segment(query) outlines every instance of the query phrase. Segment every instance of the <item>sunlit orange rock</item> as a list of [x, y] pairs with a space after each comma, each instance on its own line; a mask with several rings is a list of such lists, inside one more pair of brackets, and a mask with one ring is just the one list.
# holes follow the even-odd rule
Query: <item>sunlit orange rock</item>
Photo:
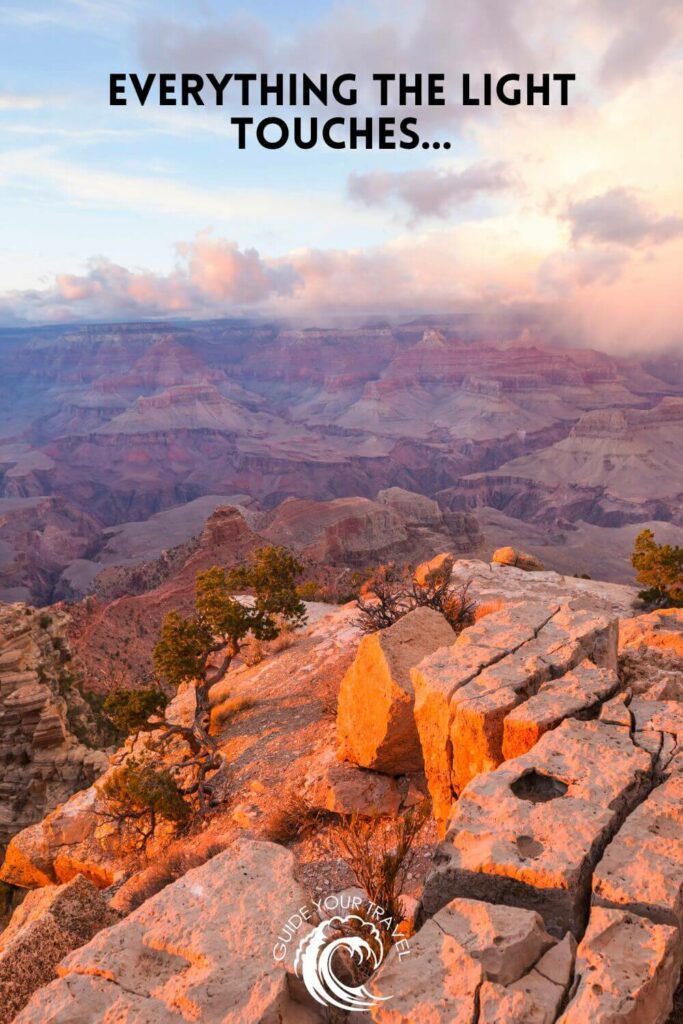
[[421, 770], [423, 762], [422, 752], [415, 722], [413, 686], [409, 670], [431, 652], [454, 642], [453, 630], [441, 614], [428, 608], [418, 608], [399, 619], [392, 627], [365, 636], [361, 642], [355, 659], [341, 684], [337, 713], [338, 757], [361, 766], [392, 774], [402, 774]]

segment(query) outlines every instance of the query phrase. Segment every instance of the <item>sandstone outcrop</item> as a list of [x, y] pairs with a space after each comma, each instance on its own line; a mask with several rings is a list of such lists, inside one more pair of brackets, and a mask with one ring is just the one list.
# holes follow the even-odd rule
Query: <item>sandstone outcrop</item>
[[681, 960], [680, 936], [674, 927], [651, 922], [637, 915], [613, 909], [593, 908], [586, 933], [577, 950], [576, 965], [577, 990], [557, 1024], [656, 1024], [664, 1024], [671, 1012], [672, 998], [680, 972]]
[[528, 572], [544, 571], [545, 567], [536, 557], [530, 554], [511, 547], [502, 547], [493, 552], [492, 559], [493, 563], [509, 566], [521, 569]]
[[273, 951], [285, 922], [308, 900], [293, 875], [293, 854], [278, 845], [243, 840], [156, 894], [117, 925], [102, 932], [59, 964], [57, 980], [36, 994], [16, 1019], [17, 1024], [102, 1024], [116, 1020], [144, 1020], [146, 1024], [173, 1024], [192, 1019], [207, 1024], [251, 1024], [272, 1020], [290, 1024], [307, 1019], [304, 1007], [296, 1007], [290, 996], [285, 968], [274, 960]]
[[636, 694], [641, 694], [651, 699], [683, 701], [683, 609], [661, 609], [650, 613], [622, 620], [620, 624], [619, 639], [620, 669], [622, 676]]
[[[448, 1024], [455, 1021], [472, 1022], [483, 1019], [495, 1024], [516, 1020], [551, 1024], [572, 976], [574, 945], [569, 937], [559, 944], [545, 931], [541, 918], [534, 912], [468, 899], [455, 899], [427, 922], [411, 940], [411, 955], [402, 961], [395, 949], [390, 952], [384, 964], [373, 978], [371, 989], [387, 1001], [371, 1010], [372, 1019], [380, 1024], [411, 1024], [420, 1021]], [[526, 1011], [527, 1017], [502, 1016], [499, 1011], [509, 1000]], [[484, 1014], [483, 1018], [476, 1013], [479, 1007]], [[495, 1007], [499, 1015], [491, 1014]]]
[[361, 766], [390, 774], [402, 774], [422, 770], [422, 752], [415, 722], [413, 687], [409, 671], [426, 656], [454, 640], [453, 630], [441, 614], [428, 608], [417, 608], [401, 618], [391, 627], [366, 636], [362, 639], [355, 659], [340, 687], [337, 718], [338, 756]]
[[423, 897], [424, 912], [430, 916], [454, 897], [464, 895], [539, 910], [551, 932], [562, 934], [569, 929], [579, 936], [585, 922], [593, 870], [607, 842], [649, 787], [652, 765], [652, 755], [634, 744], [626, 730], [595, 721], [569, 721], [543, 736], [533, 750], [470, 782], [454, 807], [446, 838], [436, 852]]
[[70, 952], [88, 942], [97, 932], [118, 921], [118, 915], [109, 908], [105, 899], [93, 885], [82, 876], [76, 876], [70, 883], [60, 886], [51, 886], [29, 893], [13, 914], [10, 924], [0, 936], [0, 1023], [9, 1024], [28, 1001], [35, 990], [46, 985], [56, 977], [56, 965]]
[[109, 758], [101, 751], [87, 746], [73, 734], [75, 729], [83, 739], [97, 739], [91, 711], [76, 689], [66, 667], [67, 650], [64, 639], [65, 616], [57, 612], [43, 613], [24, 605], [0, 605], [0, 847], [4, 847], [18, 831], [38, 821], [77, 790], [86, 787], [105, 770]]
[[683, 774], [674, 774], [651, 792], [647, 798], [627, 819], [609, 845], [593, 873], [593, 905], [616, 908], [646, 917], [652, 922], [673, 925], [683, 932]]
[[[582, 607], [579, 601], [560, 606], [532, 602], [505, 607], [486, 616], [460, 634], [450, 648], [442, 648], [424, 659], [411, 672], [415, 695], [415, 715], [435, 817], [443, 824], [447, 819], [454, 795], [479, 773], [496, 768], [504, 759], [505, 722], [509, 715], [538, 693], [541, 685], [560, 678], [587, 659], [607, 672], [593, 682], [599, 693], [611, 694], [618, 686], [614, 670], [616, 666], [617, 622], [614, 617]], [[576, 676], [567, 683], [575, 688], [574, 706], [579, 714], [596, 703], [595, 689], [592, 697], [587, 683], [580, 698], [581, 678]], [[542, 706], [552, 722], [552, 702], [545, 693], [537, 703], [539, 718]], [[590, 664], [582, 669], [584, 680], [591, 677]], [[527, 743], [533, 734], [526, 729]], [[539, 722], [536, 733], [543, 732]]]

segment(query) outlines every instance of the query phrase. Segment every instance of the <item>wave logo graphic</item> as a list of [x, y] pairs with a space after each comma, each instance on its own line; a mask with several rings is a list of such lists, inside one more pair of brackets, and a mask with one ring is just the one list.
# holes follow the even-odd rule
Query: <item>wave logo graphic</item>
[[[322, 922], [301, 940], [297, 948], [294, 964], [296, 972], [302, 979], [310, 995], [320, 1004], [335, 1007], [345, 1011], [368, 1010], [392, 997], [375, 996], [363, 984], [354, 986], [341, 980], [335, 972], [334, 958], [338, 954], [347, 954], [359, 967], [365, 964], [373, 973], [383, 961], [383, 948], [380, 934], [376, 926], [355, 914], [344, 916], [336, 916]], [[340, 930], [351, 933], [339, 935]]]

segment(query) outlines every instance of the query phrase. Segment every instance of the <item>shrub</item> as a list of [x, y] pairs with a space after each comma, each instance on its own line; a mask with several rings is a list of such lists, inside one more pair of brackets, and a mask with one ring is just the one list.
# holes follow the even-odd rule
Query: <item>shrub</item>
[[149, 687], [136, 690], [119, 689], [108, 694], [103, 703], [102, 710], [117, 731], [121, 734], [126, 736], [150, 729], [149, 718], [154, 715], [158, 716], [162, 714], [168, 703], [168, 697], [157, 687]]
[[[403, 911], [400, 899], [416, 853], [416, 841], [428, 817], [428, 804], [427, 801], [406, 813], [404, 817], [380, 826], [376, 819], [368, 818], [355, 814], [343, 820], [330, 831], [329, 838], [330, 852], [336, 853], [350, 868], [357, 883], [371, 901], [384, 909], [384, 917], [390, 916], [393, 920], [393, 927], [403, 919]], [[387, 948], [391, 943], [390, 934], [386, 933], [382, 936]]]
[[135, 849], [145, 849], [149, 840], [153, 838], [159, 819], [178, 826], [188, 823], [192, 810], [179, 789], [173, 774], [169, 769], [157, 766], [149, 760], [141, 760], [131, 756], [98, 788], [107, 808], [102, 816], [116, 823], [120, 833], [129, 830]]
[[683, 607], [683, 547], [656, 543], [652, 530], [646, 529], [638, 533], [631, 558], [632, 565], [636, 570], [637, 581], [645, 587], [639, 595], [646, 604], [652, 607]]
[[453, 559], [446, 559], [442, 564], [427, 574], [423, 582], [418, 583], [408, 566], [402, 569], [391, 562], [376, 569], [364, 587], [364, 595], [357, 600], [358, 615], [357, 623], [363, 633], [370, 633], [389, 627], [406, 614], [418, 607], [427, 607], [442, 613], [457, 634], [475, 621], [476, 604], [469, 596], [469, 582], [458, 586], [451, 583]]
[[273, 807], [264, 824], [264, 837], [270, 841], [281, 844], [285, 844], [311, 831], [320, 818], [320, 814], [308, 804], [301, 794], [293, 787], [280, 794], [277, 802]]
[[238, 695], [236, 696], [228, 697], [213, 707], [211, 711], [211, 724], [215, 727], [220, 726], [224, 724], [235, 717], [241, 712], [256, 706], [257, 701], [245, 695]]

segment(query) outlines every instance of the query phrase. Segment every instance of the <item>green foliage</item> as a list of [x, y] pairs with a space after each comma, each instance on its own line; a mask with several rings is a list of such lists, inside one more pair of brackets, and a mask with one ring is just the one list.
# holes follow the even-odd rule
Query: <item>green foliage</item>
[[137, 834], [139, 845], [143, 847], [152, 836], [160, 819], [178, 825], [186, 824], [190, 816], [191, 809], [179, 790], [172, 772], [166, 768], [156, 766], [147, 760], [140, 760], [131, 756], [100, 786], [100, 793], [107, 805], [108, 811], [107, 816], [117, 822], [120, 828], [127, 825]]
[[683, 547], [657, 543], [651, 530], [645, 529], [637, 536], [631, 558], [632, 565], [636, 569], [637, 581], [645, 587], [640, 593], [641, 599], [650, 605], [657, 607], [683, 607]]
[[134, 734], [151, 728], [148, 722], [149, 716], [162, 714], [168, 703], [168, 698], [158, 687], [149, 687], [137, 690], [119, 689], [108, 694], [103, 703], [103, 711], [116, 730], [121, 734], [126, 735]]
[[[184, 681], [203, 678], [209, 655], [224, 650], [230, 658], [238, 652], [243, 641], [250, 633], [256, 640], [271, 640], [278, 636], [282, 621], [294, 625], [301, 625], [306, 619], [305, 607], [297, 592], [296, 581], [302, 570], [300, 563], [285, 548], [267, 547], [256, 550], [249, 565], [227, 572], [217, 565], [196, 575], [196, 614], [188, 619], [172, 611], [164, 619], [160, 639], [153, 652], [156, 671], [175, 687]], [[253, 591], [253, 603], [245, 604], [235, 599], [234, 593], [246, 590]]]
[[289, 550], [283, 547], [267, 546], [256, 550], [251, 557], [249, 564], [232, 570], [228, 576], [228, 585], [233, 591], [243, 589], [254, 592], [255, 610], [267, 617], [278, 615], [294, 626], [301, 625], [305, 621], [306, 611], [297, 591], [297, 580], [303, 571], [303, 566]]
[[199, 678], [203, 675], [207, 657], [213, 646], [213, 634], [209, 624], [197, 617], [185, 618], [175, 611], [171, 611], [165, 617], [162, 625], [160, 639], [154, 649], [154, 664], [158, 674], [165, 677], [171, 685], [177, 686], [184, 681]]

